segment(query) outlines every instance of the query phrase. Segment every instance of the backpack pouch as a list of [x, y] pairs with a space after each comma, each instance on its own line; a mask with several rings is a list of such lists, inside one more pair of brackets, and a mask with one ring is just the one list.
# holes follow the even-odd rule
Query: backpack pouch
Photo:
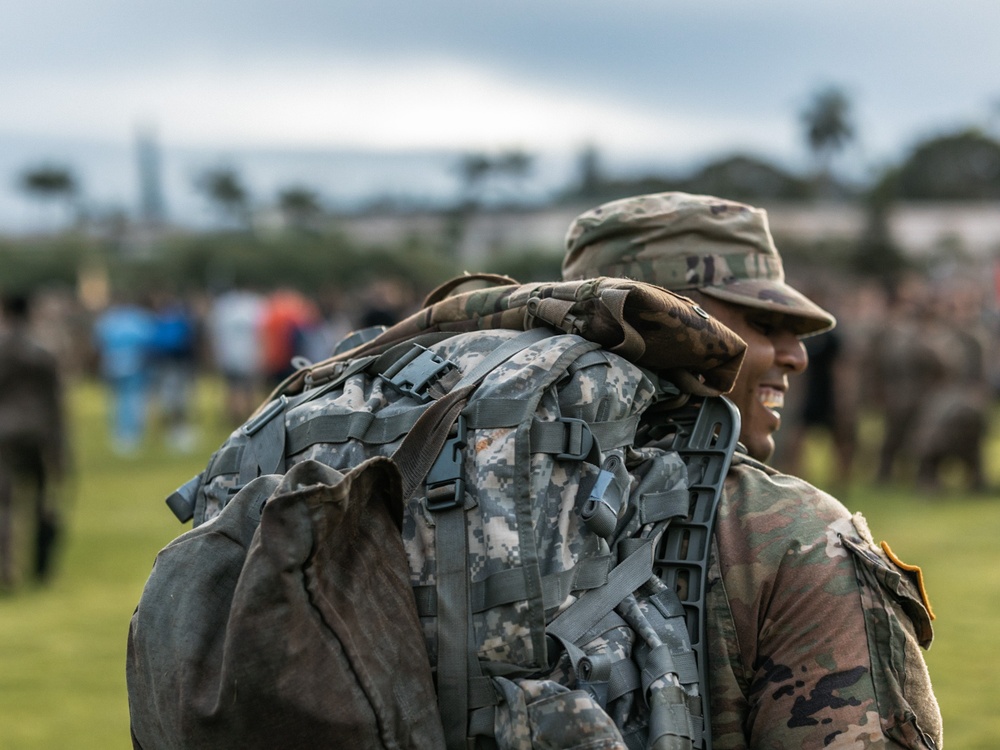
[[[290, 748], [343, 747], [390, 748], [444, 748], [430, 668], [422, 640], [399, 531], [402, 503], [399, 472], [389, 460], [377, 456], [345, 474], [310, 460], [294, 466], [283, 479], [263, 476], [247, 485], [214, 520], [187, 532], [161, 552], [131, 624], [128, 667], [133, 739], [135, 747]], [[188, 575], [170, 574], [179, 567], [191, 568]]]

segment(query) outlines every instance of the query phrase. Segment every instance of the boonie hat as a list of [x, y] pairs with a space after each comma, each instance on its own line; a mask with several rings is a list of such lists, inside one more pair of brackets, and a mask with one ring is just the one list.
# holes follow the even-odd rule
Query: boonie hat
[[576, 217], [566, 236], [566, 253], [562, 267], [564, 280], [577, 280], [602, 276], [626, 278], [654, 284], [678, 293], [691, 289], [724, 301], [787, 315], [796, 334], [803, 336], [831, 329], [836, 321], [832, 315], [786, 283], [782, 263], [771, 234], [765, 210], [712, 196], [668, 192], [632, 197], [609, 202]]

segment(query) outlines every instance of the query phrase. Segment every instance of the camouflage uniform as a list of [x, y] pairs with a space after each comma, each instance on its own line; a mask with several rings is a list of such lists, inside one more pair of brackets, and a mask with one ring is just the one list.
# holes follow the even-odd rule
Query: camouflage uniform
[[[852, 516], [837, 500], [795, 477], [784, 475], [739, 453], [729, 473], [718, 516], [708, 577], [707, 610], [713, 746], [718, 750], [753, 747], [786, 750], [806, 748], [891, 746], [911, 748], [941, 747], [941, 716], [919, 648], [931, 645], [930, 610], [917, 569], [896, 559], [887, 544], [876, 546], [861, 515]], [[783, 315], [781, 322], [802, 337], [832, 328], [834, 317], [787, 284], [763, 210], [713, 197], [665, 193], [614, 201], [582, 214], [569, 228], [563, 273], [565, 280], [617, 275], [656, 284], [676, 292], [694, 291], [723, 301]]]
[[866, 747], [880, 743], [909, 748], [932, 748], [941, 746], [942, 723], [919, 648], [928, 646], [932, 637], [930, 610], [917, 571], [900, 568], [883, 547], [876, 546], [862, 516], [852, 514], [837, 500], [797, 478], [785, 475], [737, 453], [719, 509], [707, 599], [713, 743], [715, 750], [755, 747], [774, 748]]
[[0, 588], [19, 584], [27, 567], [21, 553], [29, 546], [24, 540], [31, 538], [34, 547], [33, 574], [38, 581], [45, 580], [50, 573], [58, 516], [53, 486], [61, 477], [66, 459], [66, 435], [62, 386], [56, 358], [35, 340], [29, 329], [29, 301], [21, 296], [4, 299], [4, 315], [9, 328], [0, 337]]

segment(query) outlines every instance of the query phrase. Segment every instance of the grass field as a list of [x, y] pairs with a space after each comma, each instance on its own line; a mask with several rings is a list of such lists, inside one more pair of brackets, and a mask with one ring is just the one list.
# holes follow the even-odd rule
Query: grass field
[[[198, 401], [203, 423], [200, 448], [192, 455], [169, 454], [153, 434], [141, 455], [128, 459], [117, 458], [107, 450], [103, 395], [94, 384], [81, 384], [71, 393], [77, 468], [69, 509], [66, 540], [55, 579], [45, 588], [31, 588], [0, 598], [0, 750], [67, 748], [104, 750], [130, 747], [124, 666], [127, 626], [157, 551], [183, 529], [161, 501], [173, 489], [199, 471], [227, 431], [219, 422], [216, 392], [211, 383], [203, 383]], [[932, 499], [904, 491], [857, 484], [850, 488], [844, 502], [866, 514], [877, 539], [887, 539], [901, 559], [923, 566], [937, 620], [936, 641], [927, 658], [945, 719], [946, 747], [958, 749], [996, 748], [1000, 742], [1000, 689], [997, 626], [1000, 616], [1000, 548], [993, 536], [1000, 531], [1000, 493], [972, 498], [958, 493]], [[820, 444], [811, 446], [809, 464], [819, 477], [825, 476]], [[993, 442], [990, 455], [997, 456], [1000, 446]], [[1000, 476], [990, 477], [1000, 487]]]

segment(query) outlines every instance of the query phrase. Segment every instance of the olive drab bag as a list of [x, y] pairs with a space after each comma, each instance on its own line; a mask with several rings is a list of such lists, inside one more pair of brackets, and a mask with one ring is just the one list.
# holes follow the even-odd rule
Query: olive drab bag
[[297, 372], [214, 454], [205, 471], [167, 499], [172, 511], [195, 526], [160, 552], [131, 622], [127, 672], [133, 743], [142, 748], [206, 747], [667, 748], [710, 747], [703, 642], [703, 585], [715, 508], [739, 428], [738, 413], [720, 394], [732, 386], [746, 344], [690, 301], [654, 286], [615, 279], [463, 289], [482, 280], [461, 278], [432, 294], [422, 311], [355, 348]]

